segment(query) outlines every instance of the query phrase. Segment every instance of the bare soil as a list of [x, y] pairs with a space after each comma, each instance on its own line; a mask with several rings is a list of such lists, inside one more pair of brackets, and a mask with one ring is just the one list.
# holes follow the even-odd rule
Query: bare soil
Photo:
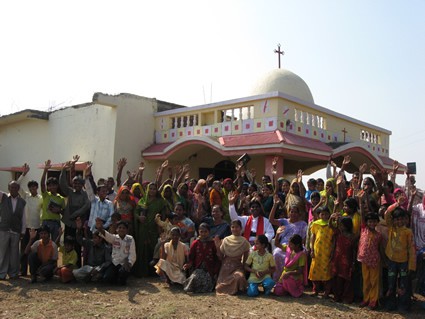
[[149, 278], [139, 279], [131, 277], [126, 287], [116, 287], [91, 283], [87, 284], [74, 283], [68, 284], [63, 284], [54, 279], [47, 283], [29, 284], [29, 278], [22, 278], [11, 281], [0, 281], [0, 318], [295, 318], [359, 318], [363, 319], [370, 318], [378, 319], [385, 318], [424, 318], [425, 310], [420, 309], [419, 301], [414, 303], [412, 311], [408, 314], [389, 313], [382, 310], [374, 311], [359, 308], [357, 304], [347, 305], [314, 297], [308, 292], [302, 298], [278, 297], [274, 296], [251, 298], [244, 295], [232, 296], [217, 296], [213, 293], [203, 294], [185, 294], [179, 286], [169, 288], [157, 278]]

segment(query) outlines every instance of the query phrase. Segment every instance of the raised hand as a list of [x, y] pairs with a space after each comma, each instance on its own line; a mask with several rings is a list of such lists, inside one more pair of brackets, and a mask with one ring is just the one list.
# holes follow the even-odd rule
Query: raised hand
[[70, 161], [68, 161], [62, 164], [62, 170], [67, 170], [71, 168], [72, 164], [72, 162]]
[[30, 240], [34, 240], [36, 238], [37, 234], [37, 230], [36, 230], [32, 228], [32, 229], [29, 230], [29, 232]]
[[124, 156], [123, 158], [120, 158], [117, 163], [117, 166], [119, 170], [125, 168], [123, 167], [127, 164], [127, 160]]
[[343, 161], [342, 166], [344, 166], [348, 165], [351, 161], [351, 156], [349, 155], [345, 155]]
[[161, 167], [164, 169], [167, 167], [168, 167], [169, 163], [168, 160], [166, 160], [162, 163]]
[[206, 179], [206, 183], [209, 184], [210, 181], [214, 179], [214, 175], [213, 174], [209, 174]]
[[77, 163], [80, 158], [80, 156], [78, 155], [74, 155], [72, 161], [71, 162], [74, 166], [75, 164], [76, 163]]
[[28, 164], [26, 163], [22, 166], [23, 168], [23, 172], [22, 172], [24, 176], [30, 171], [30, 168]]
[[276, 236], [277, 236], [283, 233], [284, 232], [286, 227], [282, 225], [283, 226], [279, 226], [276, 231]]
[[86, 167], [84, 172], [85, 176], [87, 176], [92, 174], [92, 169], [91, 171], [93, 163], [89, 161], [86, 162]]
[[276, 156], [273, 158], [272, 165], [272, 169], [271, 171], [272, 175], [276, 175], [277, 173], [277, 165], [279, 158], [280, 157]]
[[363, 174], [366, 172], [367, 168], [367, 164], [366, 163], [362, 163], [364, 164], [360, 165], [359, 170], [360, 173]]
[[277, 194], [273, 196], [273, 203], [276, 205], [280, 204], [280, 200], [281, 201], [278, 195]]
[[144, 162], [140, 162], [138, 170], [140, 171], [138, 172], [143, 172], [145, 170], [145, 166]]
[[237, 192], [231, 191], [228, 195], [229, 205], [234, 205], [238, 197], [238, 196]]
[[394, 174], [396, 174], [396, 173], [399, 169], [400, 165], [398, 161], [394, 161], [393, 164], [393, 166], [392, 166]]
[[44, 169], [47, 170], [51, 169], [52, 165], [51, 164], [51, 160], [49, 159], [46, 161], [45, 162]]
[[300, 168], [297, 173], [297, 180], [299, 184], [302, 180], [303, 172]]

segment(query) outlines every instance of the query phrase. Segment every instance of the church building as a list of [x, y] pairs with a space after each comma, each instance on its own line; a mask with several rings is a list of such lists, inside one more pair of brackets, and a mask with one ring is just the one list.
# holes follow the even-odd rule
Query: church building
[[331, 157], [340, 166], [345, 155], [350, 155], [352, 160], [348, 171], [352, 173], [363, 163], [372, 164], [381, 169], [391, 169], [393, 161], [390, 157], [389, 147], [391, 131], [315, 104], [312, 93], [306, 83], [293, 72], [280, 68], [272, 71], [259, 81], [257, 87], [248, 96], [215, 103], [189, 107], [125, 93], [114, 95], [95, 93], [91, 103], [72, 106], [49, 112], [26, 110], [0, 117], [0, 189], [7, 190], [7, 183], [18, 176], [25, 161], [32, 167], [28, 178], [40, 180], [44, 161], [50, 158], [54, 164], [51, 175], [57, 174], [62, 164], [76, 154], [80, 155], [81, 162], [77, 163], [77, 171], [83, 172], [86, 161], [92, 161], [95, 178], [115, 176], [117, 162], [122, 156], [128, 159], [127, 169], [134, 170], [142, 160], [146, 167], [145, 179], [152, 180], [157, 168], [167, 158], [172, 165], [190, 164], [192, 178], [204, 178], [211, 172], [218, 178], [232, 176], [237, 159], [246, 152], [251, 158], [248, 167], [255, 168], [257, 175], [270, 174], [273, 157], [278, 156], [278, 176], [292, 177], [300, 169], [309, 175], [325, 167]]

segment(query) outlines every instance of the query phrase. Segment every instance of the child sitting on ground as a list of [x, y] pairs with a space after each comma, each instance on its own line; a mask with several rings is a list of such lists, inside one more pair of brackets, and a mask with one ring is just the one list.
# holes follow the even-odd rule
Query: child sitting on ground
[[289, 293], [292, 297], [298, 298], [303, 294], [305, 285], [307, 285], [307, 257], [302, 244], [302, 237], [296, 233], [290, 239], [286, 251], [285, 262], [283, 271], [276, 286], [275, 285], [274, 293], [279, 296], [284, 295]]
[[78, 256], [74, 248], [75, 240], [72, 236], [66, 236], [64, 240], [64, 245], [59, 245], [61, 234], [62, 236], [62, 228], [59, 228], [59, 235], [56, 241], [56, 243], [59, 248], [59, 252], [62, 257], [62, 266], [58, 266], [54, 272], [59, 278], [61, 282], [66, 283], [70, 282], [70, 281], [74, 280], [73, 272], [74, 268], [76, 268]]
[[261, 284], [263, 286], [265, 295], [269, 295], [271, 291], [275, 284], [274, 280], [271, 277], [275, 270], [275, 262], [272, 254], [267, 251], [268, 242], [268, 238], [264, 235], [258, 235], [255, 240], [255, 244], [256, 250], [251, 252], [247, 259], [244, 267], [246, 271], [250, 273], [248, 280], [248, 290], [247, 292], [248, 296], [253, 297], [258, 296], [259, 294], [258, 286]]

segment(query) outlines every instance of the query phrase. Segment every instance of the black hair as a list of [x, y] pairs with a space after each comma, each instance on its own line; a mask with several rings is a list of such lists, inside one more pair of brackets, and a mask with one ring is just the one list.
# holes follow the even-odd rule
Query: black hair
[[179, 233], [177, 234], [181, 235], [181, 229], [178, 227], [174, 227], [170, 230], [170, 234], [173, 233]]
[[242, 228], [242, 224], [240, 220], [238, 219], [233, 220], [231, 221], [231, 225], [236, 225], [240, 227], [241, 228]]
[[32, 180], [28, 182], [27, 186], [28, 188], [36, 186], [34, 187], [36, 187], [40, 186], [39, 185], [37, 181], [33, 180]]
[[250, 209], [251, 207], [251, 206], [255, 204], [259, 206], [260, 208], [262, 207], [261, 203], [257, 200], [254, 199], [250, 201], [249, 204]]
[[75, 238], [71, 236], [66, 236], [64, 239], [64, 245], [70, 244], [68, 245], [74, 245], [75, 241]]
[[248, 186], [254, 188], [255, 191], [259, 190], [258, 189], [257, 185], [253, 183], [252, 183]]
[[321, 197], [319, 192], [317, 191], [313, 191], [310, 196], [310, 201], [314, 198], [316, 198], [320, 200], [320, 196]]
[[339, 221], [345, 228], [347, 231], [351, 233], [353, 229], [353, 223], [351, 218], [349, 217], [342, 217]]
[[372, 212], [368, 213], [365, 217], [365, 221], [367, 222], [369, 220], [375, 220], [379, 221], [379, 216], [378, 214], [374, 212]]
[[267, 237], [263, 234], [262, 235], [258, 235], [257, 238], [257, 239], [260, 243], [261, 244], [266, 248], [267, 248], [269, 242]]
[[316, 180], [318, 184], [320, 182], [324, 184], [324, 180], [321, 178], [319, 178]]
[[294, 235], [290, 237], [289, 242], [290, 242], [295, 245], [299, 247], [300, 248], [302, 248], [302, 237], [300, 235], [296, 234], [294, 234]]
[[351, 209], [353, 213], [357, 211], [358, 207], [358, 204], [356, 199], [352, 197], [347, 198], [344, 202], [344, 204], [345, 204]]
[[317, 214], [320, 214], [322, 212], [328, 212], [326, 213], [330, 214], [330, 210], [329, 210], [328, 206], [321, 206], [323, 207], [319, 207], [317, 210]]
[[265, 188], [266, 188], [270, 190], [271, 191], [273, 191], [273, 185], [271, 183], [267, 183], [262, 187]]
[[198, 228], [198, 229], [202, 228], [207, 230], [210, 231], [210, 226], [206, 223], [204, 222], [200, 224]]
[[392, 215], [393, 219], [405, 217], [406, 215], [406, 211], [403, 209], [399, 207], [395, 209], [392, 213]]
[[176, 202], [174, 206], [174, 208], [177, 206], [181, 206], [185, 212], [185, 207], [183, 203], [181, 202]]
[[394, 185], [392, 181], [388, 180], [386, 183], [387, 187], [389, 188], [390, 192], [393, 192], [394, 190]]
[[314, 186], [318, 185], [317, 184], [317, 180], [313, 178], [311, 178], [306, 182], [312, 184]]
[[121, 225], [122, 225], [128, 229], [129, 226], [127, 221], [121, 220], [117, 223], [117, 228]]
[[58, 181], [56, 177], [49, 177], [47, 180], [46, 185], [59, 185]]
[[84, 180], [81, 175], [77, 175], [79, 176], [75, 176], [72, 180], [74, 182], [81, 183], [79, 184], [84, 185]]
[[50, 228], [48, 225], [46, 225], [42, 226], [39, 230], [39, 234], [41, 232], [47, 232], [49, 234], [51, 233]]

